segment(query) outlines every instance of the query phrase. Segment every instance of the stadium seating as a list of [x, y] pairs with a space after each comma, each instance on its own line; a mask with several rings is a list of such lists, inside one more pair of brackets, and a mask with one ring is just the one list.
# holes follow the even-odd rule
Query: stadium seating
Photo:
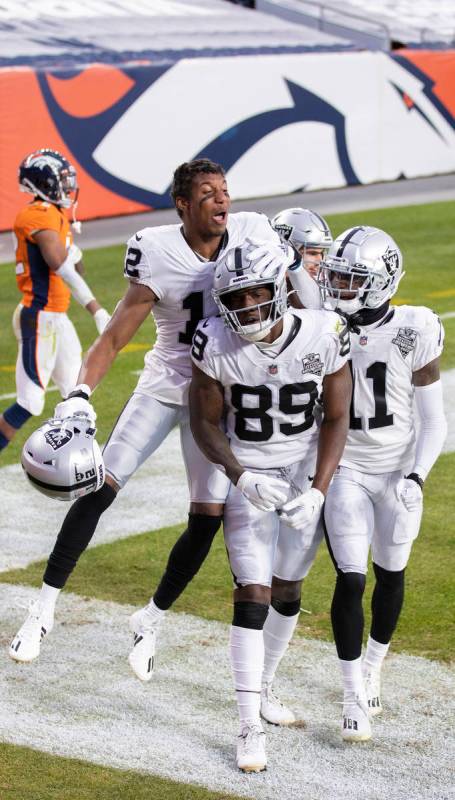
[[316, 50], [353, 49], [353, 45], [345, 39], [220, 0], [97, 0], [81, 0], [76, 4], [64, 4], [51, 0], [37, 4], [35, 0], [10, 0], [0, 6], [0, 22], [3, 42], [0, 66], [33, 65], [34, 69], [40, 66], [67, 66], [91, 63], [124, 63], [128, 61], [166, 61], [197, 56], [246, 55], [258, 53], [299, 53]]
[[361, 46], [368, 46], [377, 49], [388, 49], [400, 44], [408, 46], [451, 45], [455, 44], [455, 5], [453, 0], [440, 0], [436, 3], [432, 0], [371, 0], [367, 3], [361, 0], [284, 0], [256, 0], [257, 8], [293, 21], [314, 25], [322, 30], [341, 34]]

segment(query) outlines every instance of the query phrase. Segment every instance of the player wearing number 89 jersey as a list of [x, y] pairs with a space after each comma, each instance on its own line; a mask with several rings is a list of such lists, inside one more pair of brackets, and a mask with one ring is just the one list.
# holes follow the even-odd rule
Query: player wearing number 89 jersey
[[[200, 324], [192, 341], [193, 377], [190, 394], [191, 425], [197, 443], [210, 460], [220, 465], [232, 482], [225, 505], [224, 531], [231, 569], [235, 580], [233, 622], [231, 632], [231, 658], [240, 717], [237, 763], [244, 772], [265, 769], [266, 760], [259, 714], [276, 723], [287, 724], [295, 720], [290, 709], [278, 708], [270, 685], [291, 636], [299, 616], [301, 583], [313, 563], [322, 532], [318, 523], [324, 495], [343, 450], [347, 428], [351, 383], [346, 361], [349, 351], [349, 336], [344, 322], [334, 312], [287, 309], [285, 277], [279, 272], [265, 279], [256, 277], [248, 263], [248, 246], [230, 250], [215, 268], [214, 296], [223, 317], [209, 319]], [[320, 429], [316, 423], [313, 410], [323, 391], [323, 416]], [[275, 707], [276, 716], [270, 717], [271, 706]]]
[[[424, 481], [441, 450], [446, 431], [438, 360], [443, 348], [443, 330], [439, 320], [427, 307], [389, 306], [403, 274], [401, 253], [393, 239], [378, 228], [360, 226], [346, 231], [336, 239], [320, 271], [318, 280], [326, 303], [346, 315], [351, 333], [351, 363], [353, 390], [348, 438], [341, 462], [328, 493], [325, 508], [325, 520], [337, 577], [332, 606], [332, 624], [345, 687], [341, 737], [352, 742], [371, 737], [369, 716], [382, 712], [380, 696], [380, 670], [398, 620], [404, 598], [404, 574], [413, 543], [418, 534], [422, 512], [422, 489]], [[372, 602], [372, 623], [363, 665], [361, 659], [363, 631], [362, 595], [364, 590], [370, 544], [376, 582]]]

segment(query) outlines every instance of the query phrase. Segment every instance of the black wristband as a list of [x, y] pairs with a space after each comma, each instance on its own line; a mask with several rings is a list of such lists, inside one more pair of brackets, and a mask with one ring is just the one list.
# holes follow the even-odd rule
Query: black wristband
[[74, 390], [74, 391], [70, 393], [66, 399], [75, 398], [82, 398], [87, 401], [89, 400], [89, 395], [83, 391], [81, 390]]
[[414, 472], [404, 477], [407, 479], [412, 480], [418, 484], [422, 491], [424, 484], [424, 480], [416, 473]]

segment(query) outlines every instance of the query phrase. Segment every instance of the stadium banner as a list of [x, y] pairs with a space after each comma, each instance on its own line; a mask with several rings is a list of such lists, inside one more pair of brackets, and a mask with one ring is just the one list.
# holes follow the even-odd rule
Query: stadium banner
[[82, 219], [120, 215], [171, 206], [169, 191], [173, 170], [179, 163], [197, 157], [207, 156], [225, 166], [232, 198], [240, 199], [445, 173], [455, 171], [455, 51], [400, 50], [392, 54], [380, 52], [286, 54], [184, 59], [155, 65], [149, 63], [120, 66], [92, 65], [70, 70], [36, 70], [26, 67], [0, 69], [0, 94], [3, 117], [0, 135], [0, 230], [11, 229], [15, 214], [25, 201], [17, 186], [17, 166], [25, 155], [40, 147], [53, 147], [67, 156], [76, 166], [81, 189], [78, 216]]

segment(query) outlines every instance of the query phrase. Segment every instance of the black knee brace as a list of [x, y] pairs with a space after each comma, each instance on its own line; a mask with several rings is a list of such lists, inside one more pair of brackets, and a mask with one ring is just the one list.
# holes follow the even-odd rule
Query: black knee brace
[[240, 601], [234, 603], [233, 620], [231, 625], [249, 629], [259, 630], [263, 629], [268, 613], [269, 605], [250, 601]]
[[341, 660], [354, 660], [360, 657], [362, 644], [364, 623], [362, 600], [366, 582], [366, 576], [360, 573], [345, 573], [338, 571], [335, 589], [332, 602], [331, 611], [332, 626], [338, 655]]
[[280, 614], [284, 616], [289, 617], [294, 616], [300, 612], [301, 599], [300, 597], [292, 601], [286, 601], [278, 599], [279, 598], [272, 597], [271, 602], [272, 607]]
[[115, 491], [109, 484], [104, 484], [100, 490], [80, 498], [74, 502], [65, 518], [48, 562], [43, 578], [45, 583], [56, 588], [62, 588], [75, 566], [80, 556], [90, 542], [102, 513], [111, 505], [117, 495]]
[[214, 538], [222, 522], [222, 516], [209, 516], [205, 514], [196, 514], [190, 513], [187, 528], [177, 541], [171, 551], [166, 568], [154, 596], [154, 602], [161, 610], [168, 610], [199, 570], [208, 554]]
[[398, 571], [388, 571], [373, 563], [376, 580], [376, 584], [373, 592], [371, 605], [372, 613], [371, 637], [376, 641], [383, 644], [389, 643], [395, 630], [403, 604], [405, 584], [405, 569]]

